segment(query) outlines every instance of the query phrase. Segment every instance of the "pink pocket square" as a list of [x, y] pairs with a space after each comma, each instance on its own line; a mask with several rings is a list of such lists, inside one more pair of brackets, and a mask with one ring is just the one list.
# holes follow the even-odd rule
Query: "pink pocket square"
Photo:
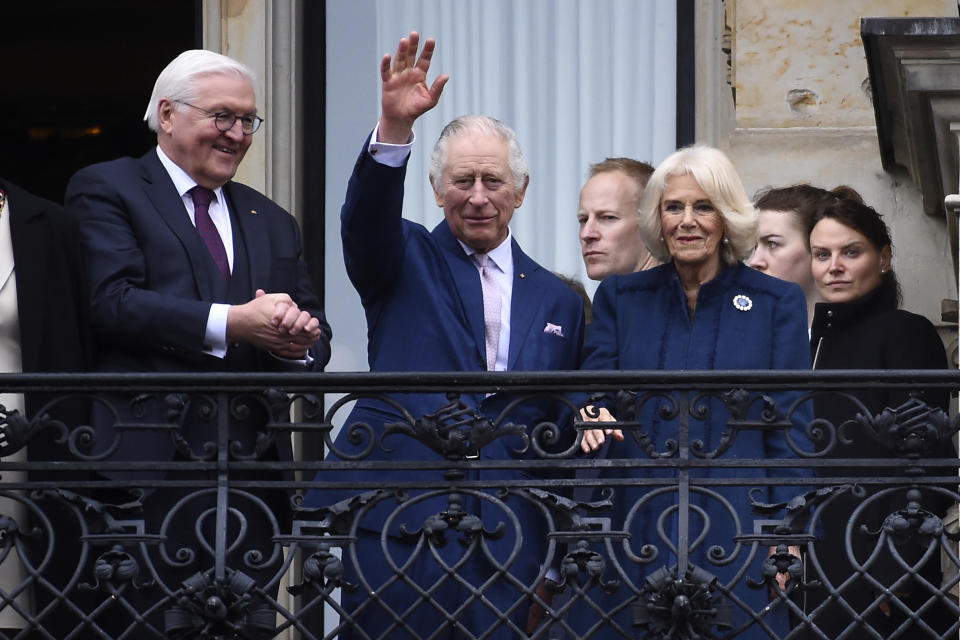
[[558, 336], [563, 338], [562, 326], [558, 325], [548, 322], [544, 329], [544, 333]]

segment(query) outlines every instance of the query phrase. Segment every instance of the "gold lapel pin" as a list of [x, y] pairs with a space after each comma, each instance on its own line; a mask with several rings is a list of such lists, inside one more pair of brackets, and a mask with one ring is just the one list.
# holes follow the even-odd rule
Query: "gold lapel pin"
[[250, 210], [250, 212], [252, 215], [256, 215], [259, 213], [255, 210]]
[[525, 277], [525, 273], [521, 273], [520, 276], [521, 279], [524, 279]]

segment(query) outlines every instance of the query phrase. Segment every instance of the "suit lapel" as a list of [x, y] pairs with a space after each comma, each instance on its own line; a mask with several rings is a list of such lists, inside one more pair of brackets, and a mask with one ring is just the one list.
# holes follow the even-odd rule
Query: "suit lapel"
[[[262, 289], [268, 293], [271, 285], [269, 281], [271, 271], [270, 258], [270, 244], [267, 240], [268, 234], [265, 216], [258, 212], [256, 203], [245, 197], [241, 190], [233, 188], [233, 182], [228, 182], [223, 189], [230, 212], [230, 217], [234, 227], [234, 261], [246, 258], [249, 269], [251, 290], [249, 294], [251, 298], [257, 289]], [[237, 250], [241, 244], [246, 247], [246, 255], [241, 256]], [[236, 235], [239, 231], [243, 237], [243, 243], [236, 242]]]
[[539, 278], [537, 272], [541, 267], [522, 251], [516, 241], [512, 241], [514, 269], [510, 322], [510, 342], [508, 358], [508, 370], [515, 370], [525, 342], [533, 331], [542, 331], [544, 327], [535, 326], [536, 315], [541, 306], [546, 287], [535, 286]]
[[185, 207], [173, 183], [160, 161], [155, 150], [151, 150], [140, 159], [145, 192], [160, 217], [180, 240], [186, 251], [196, 286], [202, 300], [213, 300], [215, 289], [214, 274], [209, 267], [212, 262], [209, 250], [190, 219]]
[[447, 263], [454, 281], [454, 294], [458, 296], [461, 306], [461, 311], [474, 338], [481, 362], [485, 361], [486, 354], [482, 291], [478, 269], [475, 264], [466, 254], [451, 232], [447, 223], [443, 221], [436, 226], [431, 235], [442, 249], [441, 253]]

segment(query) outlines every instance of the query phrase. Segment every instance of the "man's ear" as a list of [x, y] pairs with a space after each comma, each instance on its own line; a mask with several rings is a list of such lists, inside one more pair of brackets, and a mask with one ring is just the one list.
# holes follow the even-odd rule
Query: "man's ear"
[[515, 191], [515, 201], [514, 208], [519, 208], [524, 200], [525, 194], [530, 181], [529, 176], [527, 176], [521, 189]]
[[168, 135], [172, 130], [172, 121], [176, 108], [173, 102], [167, 98], [161, 98], [158, 104], [158, 132], [162, 132]]
[[435, 198], [436, 203], [438, 207], [443, 208], [444, 204], [444, 194], [440, 191], [437, 188], [433, 183], [431, 179], [431, 185]]

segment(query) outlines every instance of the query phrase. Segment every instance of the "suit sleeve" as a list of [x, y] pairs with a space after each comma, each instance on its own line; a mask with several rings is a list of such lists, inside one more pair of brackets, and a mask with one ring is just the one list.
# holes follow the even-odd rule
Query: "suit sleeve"
[[297, 264], [296, 283], [293, 291], [287, 292], [300, 309], [308, 312], [320, 322], [319, 327], [322, 333], [321, 337], [310, 350], [313, 361], [310, 368], [317, 371], [323, 370], [331, 356], [331, 348], [332, 330], [325, 316], [321, 303], [314, 292], [306, 264], [301, 258], [300, 248], [303, 244], [298, 224], [293, 216], [284, 211], [288, 223], [291, 227], [291, 242], [297, 251]]
[[364, 144], [350, 179], [341, 213], [341, 233], [346, 270], [364, 305], [373, 301], [393, 283], [404, 257], [404, 234], [402, 218], [403, 189], [406, 167], [394, 168], [376, 162], [367, 151], [369, 139]]
[[[619, 299], [616, 295], [616, 275], [603, 281], [595, 293], [593, 301], [593, 320], [586, 328], [583, 343], [580, 370], [605, 370], [610, 371], [620, 369], [618, 330], [617, 324]], [[583, 407], [589, 404], [607, 406], [610, 401], [589, 402], [590, 394], [583, 392], [570, 394], [570, 399], [575, 405]]]
[[[76, 174], [68, 184], [65, 201], [67, 210], [78, 220], [85, 255], [88, 290], [90, 298], [90, 318], [94, 333], [101, 340], [140, 349], [180, 349], [200, 353], [203, 348], [204, 335], [210, 303], [181, 297], [148, 288], [146, 262], [130, 208], [116, 185], [133, 180], [133, 176], [109, 175], [99, 167], [90, 167]], [[189, 270], [181, 268], [184, 277], [191, 277]]]
[[587, 328], [584, 342], [581, 369], [586, 370], [620, 370], [617, 320], [618, 316], [618, 298], [616, 294], [617, 278], [614, 276], [603, 281], [597, 290], [593, 300], [593, 320]]
[[74, 330], [67, 332], [67, 341], [76, 332], [76, 344], [68, 351], [73, 351], [78, 359], [77, 364], [81, 370], [85, 370], [91, 360], [91, 343], [88, 300], [87, 286], [84, 276], [84, 262], [81, 250], [79, 230], [76, 220], [65, 213], [62, 209], [57, 209], [55, 219], [60, 237], [57, 247], [62, 249], [63, 253], [57, 264], [62, 268], [58, 271], [65, 281], [61, 284], [67, 287], [69, 299], [60, 301], [67, 316], [67, 321], [72, 323]]

